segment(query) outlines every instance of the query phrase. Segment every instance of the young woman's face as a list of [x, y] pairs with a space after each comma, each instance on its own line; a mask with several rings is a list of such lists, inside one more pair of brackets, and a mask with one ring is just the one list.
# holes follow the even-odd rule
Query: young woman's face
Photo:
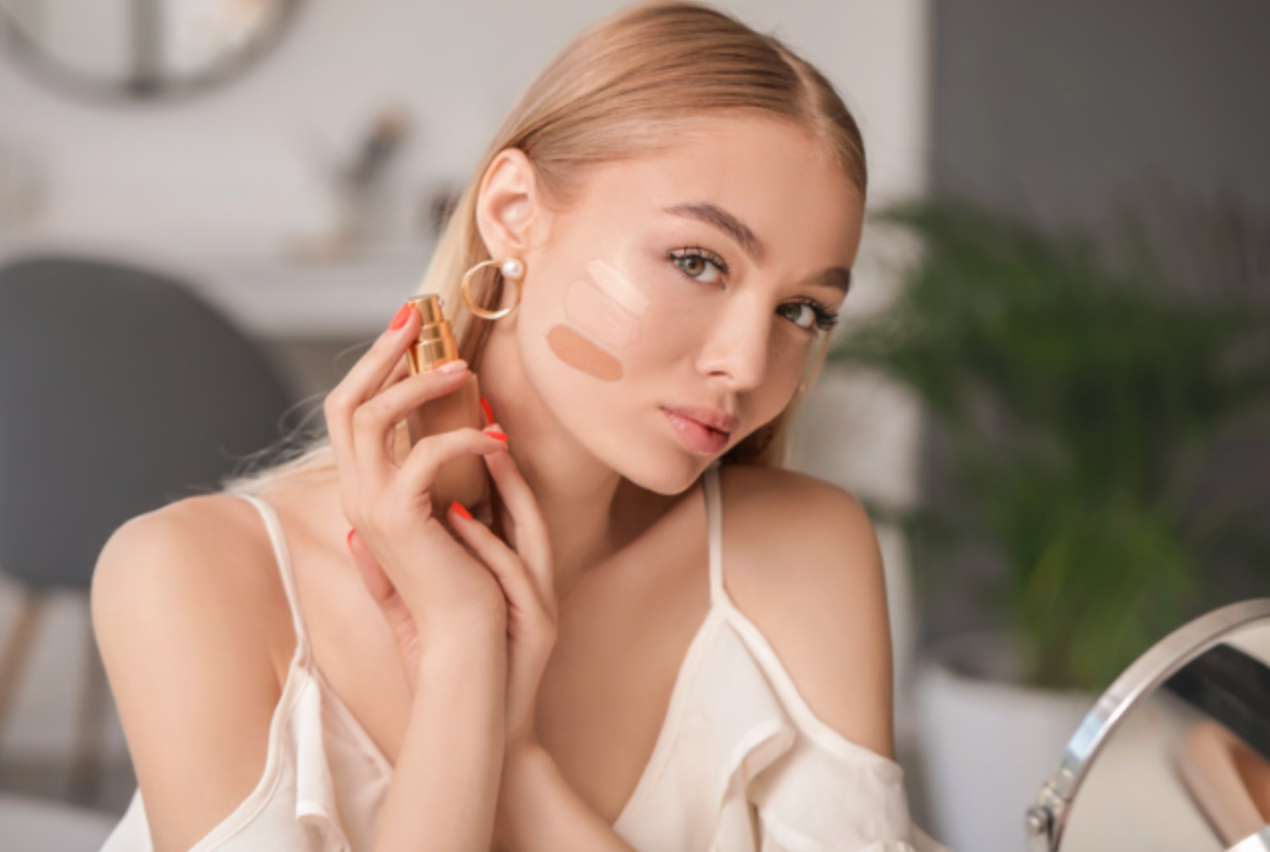
[[589, 180], [578, 204], [553, 216], [545, 244], [525, 253], [527, 272], [515, 327], [516, 343], [528, 381], [560, 424], [597, 458], [642, 487], [667, 495], [685, 490], [711, 462], [778, 415], [789, 402], [843, 300], [860, 239], [862, 208], [858, 192], [825, 148], [802, 129], [757, 117], [705, 121], [674, 150], [600, 168]]

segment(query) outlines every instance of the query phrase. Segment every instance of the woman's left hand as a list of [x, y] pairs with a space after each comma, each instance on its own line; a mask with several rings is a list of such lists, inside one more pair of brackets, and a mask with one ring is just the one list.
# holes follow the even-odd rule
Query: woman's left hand
[[[500, 499], [499, 519], [506, 541], [476, 519], [456, 518], [450, 523], [454, 532], [491, 571], [500, 584], [507, 602], [508, 668], [506, 698], [506, 750], [537, 743], [535, 708], [540, 680], [556, 643], [558, 611], [548, 530], [535, 496], [507, 451], [483, 456]], [[349, 540], [350, 549], [359, 565], [365, 584], [393, 630], [404, 658], [418, 653], [415, 625], [408, 611], [398, 604], [393, 585], [354, 533]], [[409, 659], [403, 659], [410, 671]]]

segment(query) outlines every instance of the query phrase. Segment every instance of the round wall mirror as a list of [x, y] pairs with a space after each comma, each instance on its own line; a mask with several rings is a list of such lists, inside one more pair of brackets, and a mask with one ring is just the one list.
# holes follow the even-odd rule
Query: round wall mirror
[[285, 28], [300, 0], [91, 0], [0, 0], [0, 29], [7, 53], [39, 80], [73, 96], [99, 100], [153, 100], [187, 96], [234, 77], [266, 51]]
[[1070, 740], [1057, 769], [1026, 816], [1029, 852], [1101, 852], [1105, 850], [1185, 850], [1189, 852], [1263, 852], [1270, 849], [1270, 599], [1262, 598], [1233, 604], [1202, 616], [1166, 637], [1129, 667], [1100, 698]]

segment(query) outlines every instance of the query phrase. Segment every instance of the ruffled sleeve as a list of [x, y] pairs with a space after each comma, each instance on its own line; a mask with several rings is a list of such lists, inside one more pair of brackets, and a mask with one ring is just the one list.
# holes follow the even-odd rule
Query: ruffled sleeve
[[[813, 716], [762, 635], [749, 623], [731, 620], [717, 643], [718, 673], [726, 673], [732, 691], [742, 684], [751, 697], [746, 702], [721, 702], [714, 714], [742, 719], [750, 734], [735, 738], [743, 752], [728, 769], [720, 806], [720, 821], [715, 847], [722, 852], [915, 852], [902, 766], [845, 738]], [[722, 697], [730, 692], [719, 682], [711, 694]]]
[[[347, 852], [352, 849], [367, 848], [364, 833], [348, 832], [340, 817], [341, 786], [336, 783], [324, 742], [323, 697], [317, 684], [305, 671], [293, 668], [271, 722], [268, 750], [264, 770], [255, 788], [231, 813], [193, 846], [189, 852], [262, 852], [266, 850], [291, 850], [307, 852]], [[138, 789], [125, 815], [102, 847], [102, 852], [149, 852], [153, 849], [144, 803]]]
[[300, 694], [294, 721], [295, 769], [295, 804], [294, 817], [297, 823], [306, 827], [317, 841], [316, 847], [326, 852], [342, 852], [351, 848], [340, 817], [336, 799], [336, 790], [327, 756], [324, 739], [322, 695], [317, 683], [309, 680]]
[[684, 682], [672, 695], [669, 719], [671, 735], [658, 742], [647, 772], [614, 829], [640, 852], [856, 852], [947, 852], [911, 823], [901, 765], [848, 740], [813, 716], [769, 645], [754, 625], [732, 610], [714, 619], [688, 652]]
[[759, 837], [758, 852], [828, 852], [832, 850], [859, 850], [863, 852], [915, 852], [911, 842], [911, 822], [900, 767], [880, 757], [847, 757], [801, 736], [790, 749], [758, 775], [745, 792], [745, 800], [756, 811]]
[[303, 850], [307, 852], [346, 852], [352, 847], [342, 825], [336, 799], [336, 789], [324, 746], [323, 701], [320, 687], [305, 670], [292, 670], [272, 721], [265, 771], [256, 788], [238, 808], [193, 847], [192, 852], [222, 852], [271, 849]]

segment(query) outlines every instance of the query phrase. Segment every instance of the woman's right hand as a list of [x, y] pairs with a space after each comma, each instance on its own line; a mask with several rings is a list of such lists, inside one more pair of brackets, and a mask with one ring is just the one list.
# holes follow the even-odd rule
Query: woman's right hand
[[327, 396], [323, 407], [339, 476], [342, 507], [347, 520], [383, 570], [414, 619], [422, 646], [465, 640], [476, 633], [504, 640], [506, 627], [506, 601], [497, 578], [436, 519], [429, 489], [440, 466], [465, 454], [485, 454], [504, 451], [505, 443], [477, 429], [464, 428], [425, 437], [417, 442], [400, 464], [392, 457], [397, 424], [415, 408], [460, 387], [469, 374], [463, 362], [393, 381], [410, 342], [416, 338], [421, 318], [415, 309], [405, 304], [394, 321]]

